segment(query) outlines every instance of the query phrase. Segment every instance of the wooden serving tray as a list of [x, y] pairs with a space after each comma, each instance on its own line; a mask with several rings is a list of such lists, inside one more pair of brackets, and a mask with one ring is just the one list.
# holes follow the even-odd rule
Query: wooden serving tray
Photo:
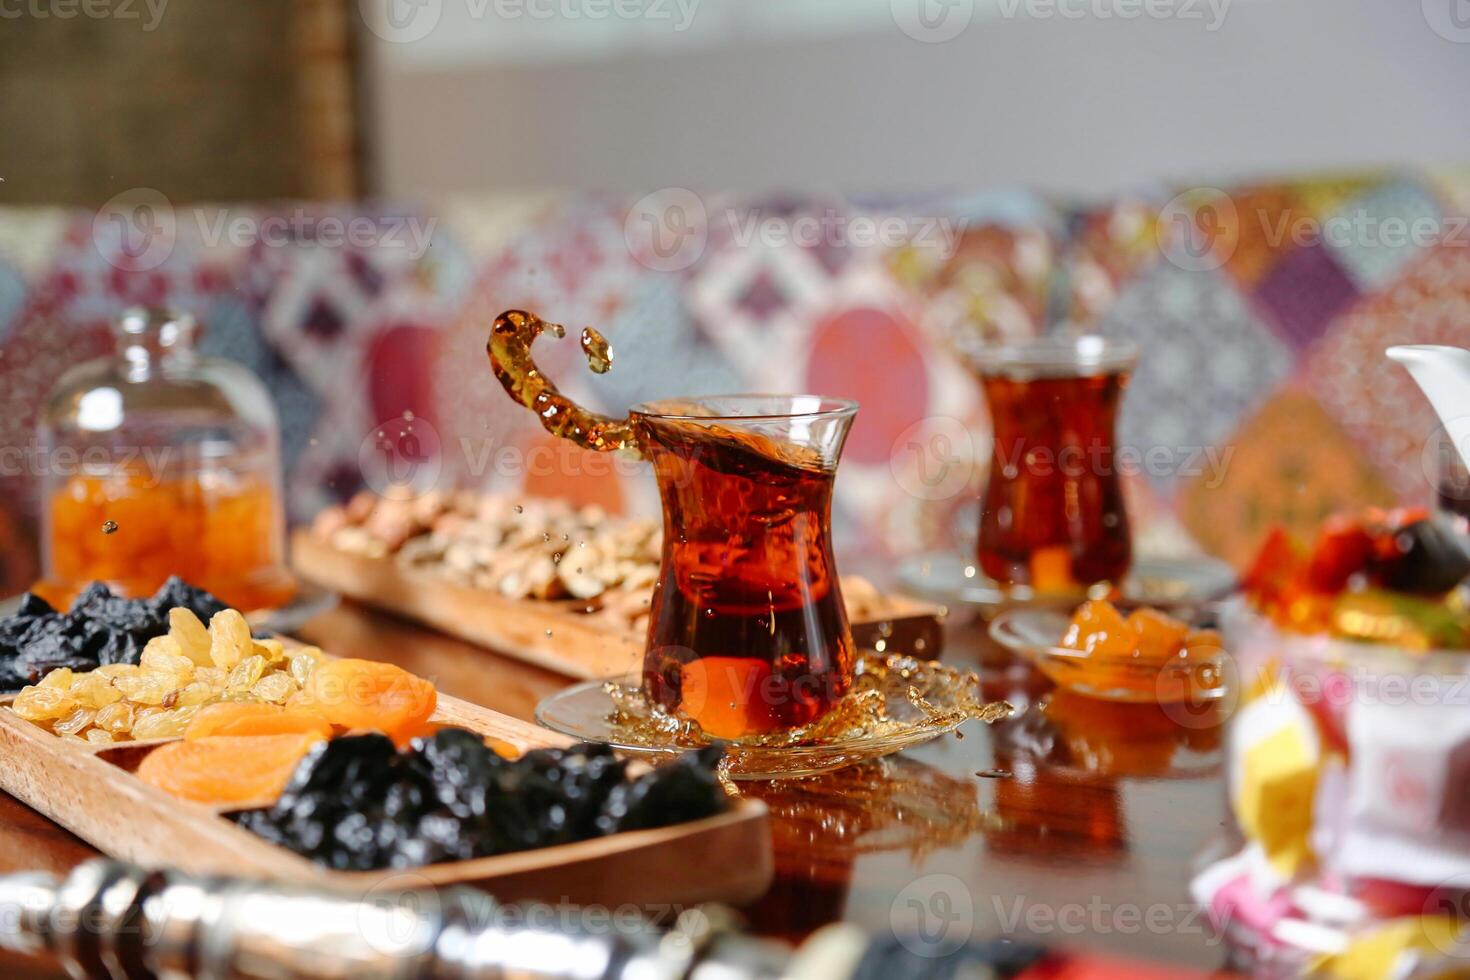
[[[620, 678], [640, 671], [646, 641], [642, 632], [619, 628], [603, 617], [587, 614], [585, 600], [510, 599], [489, 590], [461, 585], [428, 571], [405, 566], [390, 558], [372, 558], [346, 552], [302, 529], [292, 535], [291, 556], [295, 572], [315, 584], [361, 602], [396, 613], [459, 638], [576, 679]], [[942, 607], [901, 596], [884, 596], [881, 604], [852, 617], [853, 640], [861, 647], [907, 644], [930, 660], [938, 656], [942, 642]]]
[[[748, 902], [764, 893], [774, 876], [771, 837], [764, 803], [740, 799], [723, 815], [665, 828], [630, 832], [536, 850], [410, 869], [352, 872], [327, 870], [232, 823], [223, 814], [248, 807], [215, 808], [179, 800], [132, 775], [144, 755], [162, 742], [128, 742], [96, 747], [70, 743], [0, 707], [0, 787], [109, 855], [148, 866], [291, 881], [341, 888], [360, 894], [379, 886], [402, 889], [468, 884], [482, 887], [503, 901], [529, 900], [615, 907], [633, 904], [652, 916], [670, 907], [707, 901]], [[568, 738], [442, 694], [433, 721], [463, 727], [523, 750], [570, 744]]]

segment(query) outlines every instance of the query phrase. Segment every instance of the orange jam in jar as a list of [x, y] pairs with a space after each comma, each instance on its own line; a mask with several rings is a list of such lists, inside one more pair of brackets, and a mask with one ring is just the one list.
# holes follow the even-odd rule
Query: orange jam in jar
[[149, 596], [172, 574], [208, 590], [232, 607], [248, 610], [278, 606], [289, 600], [295, 588], [284, 562], [284, 517], [280, 490], [278, 425], [271, 399], [261, 383], [241, 365], [194, 352], [194, 320], [157, 310], [133, 310], [117, 325], [117, 354], [80, 366], [63, 377], [44, 410], [39, 430], [44, 483], [43, 544], [44, 573], [35, 591], [62, 607], [92, 580], [104, 581], [122, 595]]
[[294, 588], [280, 555], [280, 502], [272, 487], [256, 474], [216, 471], [155, 480], [145, 472], [120, 472], [102, 476], [79, 474], [65, 481], [50, 497], [46, 543], [49, 573], [37, 590], [54, 605], [65, 604], [91, 580], [106, 581], [121, 595], [149, 596], [172, 574], [209, 591], [234, 608], [253, 609], [278, 606], [289, 600]]

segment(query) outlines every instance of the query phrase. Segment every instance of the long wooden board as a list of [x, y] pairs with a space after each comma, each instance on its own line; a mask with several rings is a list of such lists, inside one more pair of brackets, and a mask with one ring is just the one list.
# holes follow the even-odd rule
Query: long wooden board
[[[505, 901], [533, 899], [547, 902], [639, 907], [651, 911], [712, 900], [740, 903], [757, 898], [769, 886], [773, 873], [770, 831], [764, 803], [742, 799], [723, 815], [666, 828], [632, 832], [531, 851], [411, 869], [348, 873], [326, 870], [235, 825], [223, 815], [229, 810], [181, 801], [137, 779], [132, 772], [145, 752], [160, 743], [137, 742], [98, 747], [70, 743], [24, 720], [6, 706], [0, 709], [0, 787], [109, 855], [148, 866], [314, 883], [362, 893], [380, 886], [399, 889], [458, 884], [478, 885]], [[461, 726], [524, 750], [566, 744], [568, 740], [547, 730], [454, 698], [441, 696], [434, 721]]]
[[[576, 679], [618, 678], [636, 673], [641, 668], [645, 639], [642, 633], [611, 625], [606, 618], [585, 613], [587, 603], [579, 600], [510, 599], [488, 590], [461, 585], [428, 571], [405, 566], [389, 558], [370, 558], [339, 550], [303, 529], [292, 536], [292, 563], [296, 572], [307, 580], [348, 597], [409, 618], [446, 633]], [[938, 655], [942, 641], [942, 607], [899, 596], [888, 596], [877, 606], [851, 618], [855, 642], [867, 647], [881, 639], [899, 637], [919, 644], [915, 651], [931, 658]]]

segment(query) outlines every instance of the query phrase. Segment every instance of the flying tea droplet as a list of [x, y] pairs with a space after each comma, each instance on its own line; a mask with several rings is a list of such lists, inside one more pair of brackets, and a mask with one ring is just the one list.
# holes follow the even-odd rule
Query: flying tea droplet
[[585, 327], [581, 335], [580, 342], [590, 368], [594, 373], [605, 374], [611, 369], [614, 355], [612, 349], [603, 335], [592, 327]]

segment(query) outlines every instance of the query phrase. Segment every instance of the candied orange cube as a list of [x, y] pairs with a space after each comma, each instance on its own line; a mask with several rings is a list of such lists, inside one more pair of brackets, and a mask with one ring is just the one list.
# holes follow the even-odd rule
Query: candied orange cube
[[1081, 604], [1074, 613], [1069, 627], [1060, 642], [1063, 647], [1101, 656], [1114, 657], [1132, 656], [1138, 649], [1139, 637], [1119, 611], [1110, 603], [1104, 600], [1090, 600]]
[[1141, 608], [1131, 613], [1127, 620], [1128, 625], [1139, 637], [1139, 656], [1152, 661], [1162, 662], [1176, 655], [1183, 646], [1189, 631], [1188, 624], [1152, 608]]
[[1224, 645], [1223, 637], [1217, 630], [1209, 629], [1191, 630], [1186, 637], [1185, 644], [1188, 651], [1193, 654], [1197, 651], [1203, 654], [1209, 654], [1223, 649]]

